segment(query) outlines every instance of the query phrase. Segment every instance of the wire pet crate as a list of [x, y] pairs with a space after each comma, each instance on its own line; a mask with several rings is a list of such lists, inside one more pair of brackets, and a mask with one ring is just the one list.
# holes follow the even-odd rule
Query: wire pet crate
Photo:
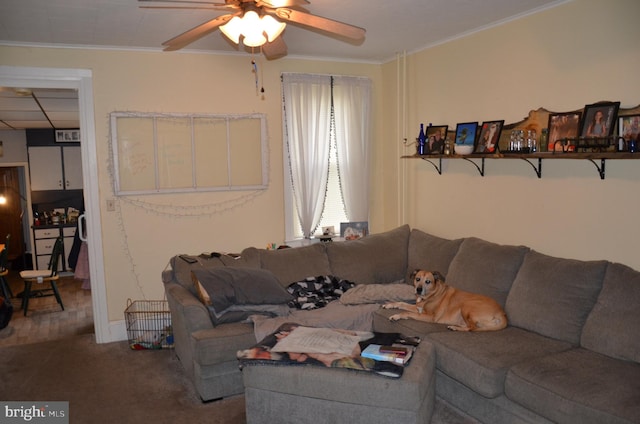
[[131, 301], [129, 298], [125, 312], [125, 317], [128, 339], [131, 349], [136, 350], [142, 350], [172, 348], [174, 344], [171, 323], [171, 318], [167, 300], [145, 300]]

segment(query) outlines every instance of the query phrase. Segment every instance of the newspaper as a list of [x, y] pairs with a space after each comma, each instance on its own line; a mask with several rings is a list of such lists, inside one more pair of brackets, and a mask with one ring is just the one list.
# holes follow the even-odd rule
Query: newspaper
[[372, 338], [374, 333], [369, 332], [321, 328], [316, 328], [300, 326], [291, 331], [286, 337], [280, 339], [270, 351], [275, 352], [321, 353], [338, 353], [349, 356], [360, 353], [359, 342]]

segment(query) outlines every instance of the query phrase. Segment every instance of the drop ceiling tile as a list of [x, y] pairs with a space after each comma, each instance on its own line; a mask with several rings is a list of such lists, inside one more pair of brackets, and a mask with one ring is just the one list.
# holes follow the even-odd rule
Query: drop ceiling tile
[[40, 111], [20, 111], [0, 110], [0, 120], [5, 121], [31, 121], [46, 120], [46, 116]]
[[39, 98], [39, 101], [43, 109], [48, 113], [53, 110], [54, 111], [74, 111], [77, 113], [79, 110], [79, 104], [77, 99], [71, 99], [49, 98]]
[[46, 128], [52, 128], [50, 123], [47, 121], [6, 121], [7, 124], [16, 129], [39, 128], [37, 129]]
[[75, 129], [79, 128], [79, 120], [52, 120], [53, 125], [54, 124], [55, 129]]

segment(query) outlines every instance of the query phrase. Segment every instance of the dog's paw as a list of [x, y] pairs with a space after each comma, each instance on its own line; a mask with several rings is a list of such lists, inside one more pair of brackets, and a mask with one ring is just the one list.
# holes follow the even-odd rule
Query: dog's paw
[[470, 331], [469, 327], [465, 326], [455, 325], [451, 325], [447, 326], [447, 328], [452, 331], [459, 331], [466, 332]]
[[400, 314], [393, 314], [395, 315], [391, 315], [389, 318], [390, 321], [397, 321], [405, 318]]
[[383, 304], [382, 307], [384, 309], [397, 309], [398, 307], [397, 303], [385, 303], [387, 304]]

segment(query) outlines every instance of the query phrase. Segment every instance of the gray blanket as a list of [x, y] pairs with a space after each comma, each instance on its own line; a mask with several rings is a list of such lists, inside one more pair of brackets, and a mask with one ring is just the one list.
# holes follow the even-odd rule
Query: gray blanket
[[300, 310], [292, 309], [288, 315], [271, 318], [261, 315], [253, 315], [249, 318], [254, 324], [254, 333], [257, 341], [264, 339], [267, 335], [274, 333], [283, 323], [292, 322], [305, 326], [344, 329], [362, 331], [373, 331], [372, 325], [373, 319], [373, 312], [380, 308], [380, 304], [343, 305], [340, 301], [332, 301], [323, 308], [311, 310]]

